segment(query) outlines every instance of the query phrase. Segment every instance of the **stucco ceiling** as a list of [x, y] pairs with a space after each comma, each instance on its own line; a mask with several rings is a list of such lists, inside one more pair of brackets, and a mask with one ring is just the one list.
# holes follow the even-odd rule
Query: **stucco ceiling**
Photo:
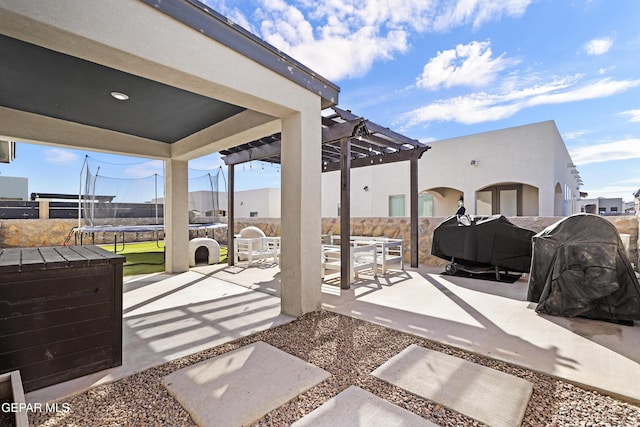
[[[4, 59], [0, 72], [0, 105], [14, 109], [168, 143], [172, 143], [241, 112], [243, 108], [91, 62], [54, 51], [0, 34], [0, 57]], [[128, 95], [129, 99], [125, 101], [116, 100], [110, 93], [115, 91]]]

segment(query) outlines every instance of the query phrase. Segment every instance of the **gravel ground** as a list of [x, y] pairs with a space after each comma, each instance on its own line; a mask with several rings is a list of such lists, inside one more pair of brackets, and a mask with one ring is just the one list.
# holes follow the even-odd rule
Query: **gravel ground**
[[162, 384], [162, 377], [176, 370], [194, 364], [259, 340], [270, 344], [330, 372], [331, 377], [288, 403], [270, 412], [253, 425], [257, 426], [286, 426], [297, 420], [351, 385], [355, 385], [388, 400], [441, 426], [478, 426], [482, 424], [427, 400], [415, 396], [369, 375], [376, 368], [411, 344], [442, 352], [526, 379], [534, 384], [534, 391], [523, 420], [522, 426], [640, 426], [640, 407], [499, 361], [493, 360], [360, 320], [320, 310], [306, 315], [290, 323], [150, 369], [110, 384], [102, 385], [60, 403], [68, 405], [69, 411], [30, 414], [29, 419], [31, 426], [191, 426], [195, 425], [187, 412], [168, 393]]

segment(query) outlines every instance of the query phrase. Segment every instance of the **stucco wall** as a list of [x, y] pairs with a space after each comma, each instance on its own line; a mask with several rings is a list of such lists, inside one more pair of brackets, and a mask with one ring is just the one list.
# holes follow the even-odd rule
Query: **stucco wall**
[[[28, 247], [62, 245], [73, 227], [77, 226], [77, 220], [50, 220], [0, 220], [0, 248], [13, 247]], [[392, 238], [403, 238], [406, 250], [405, 259], [409, 263], [410, 218], [379, 218], [361, 217], [351, 219], [351, 235], [384, 236]], [[435, 217], [433, 218], [420, 218], [419, 223], [419, 263], [429, 265], [445, 265], [445, 261], [430, 255], [431, 241], [434, 228], [446, 217]], [[635, 216], [604, 217], [615, 225], [620, 234], [630, 234], [630, 258], [637, 268], [640, 263], [638, 257], [639, 217]], [[256, 226], [263, 230], [267, 236], [281, 236], [280, 218], [245, 218], [236, 220], [233, 228], [236, 235], [243, 227]], [[559, 217], [512, 217], [508, 219], [516, 225], [537, 232], [558, 221]], [[322, 218], [322, 234], [340, 234], [340, 218]], [[138, 241], [154, 239], [153, 233], [126, 233], [127, 241]], [[96, 237], [96, 243], [113, 243], [113, 233], [98, 233]], [[227, 244], [225, 229], [219, 229], [212, 237], [222, 244]], [[190, 237], [197, 237], [193, 231]], [[128, 224], [135, 224], [134, 220]], [[71, 237], [71, 244], [75, 240]]]
[[28, 185], [28, 179], [20, 177], [0, 176], [0, 200], [29, 200]]
[[[279, 188], [261, 188], [263, 189], [235, 191], [234, 206], [234, 210], [236, 218], [242, 218], [249, 217], [251, 212], [257, 212], [258, 218], [276, 218], [281, 217], [281, 192]], [[227, 210], [228, 206], [228, 197], [226, 192], [219, 192], [219, 203], [220, 209]]]
[[539, 212], [539, 204], [538, 189], [534, 187], [527, 185], [523, 185], [523, 208], [522, 216], [529, 216], [536, 215], [537, 212]]
[[[528, 214], [554, 216], [555, 186], [559, 182], [562, 189], [566, 188], [570, 190], [569, 200], [560, 199], [558, 208], [561, 214], [566, 215], [577, 212], [574, 199], [579, 195], [577, 181], [569, 165], [572, 161], [554, 122], [546, 121], [532, 124], [438, 141], [428, 142], [431, 147], [418, 162], [418, 190], [434, 193], [434, 189], [455, 189], [464, 193], [465, 205], [468, 213], [476, 213], [475, 206], [476, 191], [492, 186], [507, 183], [521, 183], [539, 190], [535, 196], [529, 190], [525, 195], [525, 207]], [[353, 169], [351, 173], [351, 216], [388, 216], [388, 195], [405, 194], [405, 212], [409, 211], [410, 166], [408, 161], [390, 164]], [[327, 217], [337, 215], [336, 207], [340, 199], [340, 171], [322, 173], [322, 216]], [[449, 215], [455, 213], [459, 196], [456, 192], [455, 198], [445, 195], [447, 206], [442, 206], [443, 198], [436, 198], [434, 215]], [[537, 198], [534, 205], [530, 200], [531, 196]], [[362, 190], [367, 185], [368, 191]]]

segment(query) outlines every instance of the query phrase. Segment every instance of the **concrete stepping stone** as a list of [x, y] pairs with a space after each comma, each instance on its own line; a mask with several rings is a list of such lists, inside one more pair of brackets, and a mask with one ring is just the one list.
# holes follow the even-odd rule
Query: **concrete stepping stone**
[[328, 378], [330, 373], [270, 345], [259, 341], [194, 365], [181, 369], [164, 377], [163, 382], [168, 390], [189, 413], [195, 422], [201, 426], [239, 426], [249, 424]]
[[376, 369], [372, 375], [416, 395], [427, 399], [481, 422], [495, 427], [506, 426], [520, 426], [528, 403], [533, 391], [533, 384], [520, 378], [451, 356], [415, 345], [411, 345]]
[[316, 409], [293, 424], [292, 427], [352, 427], [356, 426], [377, 427], [413, 427], [424, 426], [429, 427], [437, 425], [421, 417], [371, 393], [355, 386], [351, 386], [346, 389]]

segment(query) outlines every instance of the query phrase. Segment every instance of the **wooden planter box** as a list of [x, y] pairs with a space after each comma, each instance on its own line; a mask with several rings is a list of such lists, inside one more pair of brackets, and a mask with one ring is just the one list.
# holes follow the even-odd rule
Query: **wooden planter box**
[[33, 390], [122, 364], [122, 269], [125, 258], [103, 250], [95, 246], [56, 247], [0, 249], [0, 374], [20, 369], [25, 393]]
[[27, 411], [23, 405], [26, 405], [21, 377], [19, 371], [13, 371], [4, 374], [0, 374], [0, 401], [7, 399], [16, 406], [12, 406], [10, 411], [5, 411], [8, 413], [13, 413], [14, 423], [16, 427], [29, 427]]

